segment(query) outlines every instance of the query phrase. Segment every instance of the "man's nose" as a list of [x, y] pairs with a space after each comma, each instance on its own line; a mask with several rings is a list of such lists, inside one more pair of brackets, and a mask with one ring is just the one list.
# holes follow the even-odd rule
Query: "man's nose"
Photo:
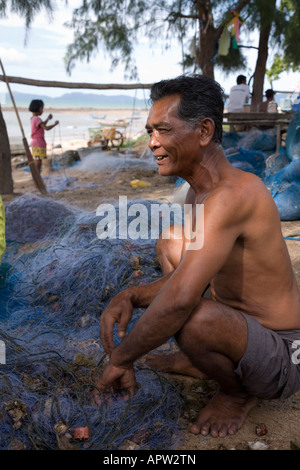
[[160, 147], [160, 143], [157, 137], [157, 133], [154, 131], [153, 131], [150, 137], [148, 145], [152, 152], [156, 150], [156, 149]]

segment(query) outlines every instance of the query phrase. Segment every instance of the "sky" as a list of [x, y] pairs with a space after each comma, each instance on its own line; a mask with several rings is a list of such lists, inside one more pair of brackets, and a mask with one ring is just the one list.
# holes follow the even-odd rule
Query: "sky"
[[[81, 0], [69, 0], [68, 6], [61, 0], [51, 22], [45, 12], [36, 16], [29, 31], [26, 45], [25, 41], [25, 22], [23, 18], [11, 14], [5, 19], [0, 19], [0, 56], [7, 75], [34, 79], [107, 84], [108, 83], [136, 83], [137, 80], [130, 81], [124, 78], [124, 68], [120, 66], [111, 72], [109, 56], [101, 51], [88, 62], [77, 62], [71, 75], [67, 74], [63, 59], [68, 45], [72, 42], [73, 36], [72, 30], [64, 26], [65, 22], [71, 19], [72, 10], [81, 4]], [[150, 47], [146, 38], [140, 40], [135, 49], [135, 57], [138, 69], [140, 83], [150, 83], [165, 79], [174, 77], [182, 73], [182, 69], [179, 63], [181, 58], [180, 45], [174, 40], [171, 47], [167, 50], [158, 42]], [[34, 93], [56, 97], [74, 90], [61, 88], [36, 87], [11, 83], [12, 92]], [[300, 73], [282, 74], [280, 80], [275, 81], [273, 85], [275, 90], [286, 91], [299, 90], [300, 78]], [[228, 94], [230, 87], [235, 84], [237, 73], [226, 76], [216, 70], [215, 77]], [[249, 60], [248, 69], [239, 71], [249, 78], [254, 72], [257, 51], [253, 49], [246, 49]], [[241, 28], [241, 37], [240, 44], [257, 46], [257, 37], [245, 37]], [[99, 93], [114, 94], [123, 94], [125, 90], [114, 90], [108, 91], [100, 90]], [[7, 91], [4, 83], [0, 82], [0, 100], [3, 105], [3, 91]], [[136, 92], [132, 89], [129, 93], [133, 96], [144, 98], [142, 89]], [[270, 84], [266, 77], [264, 89], [270, 88]], [[76, 90], [84, 92], [94, 92], [94, 90]]]

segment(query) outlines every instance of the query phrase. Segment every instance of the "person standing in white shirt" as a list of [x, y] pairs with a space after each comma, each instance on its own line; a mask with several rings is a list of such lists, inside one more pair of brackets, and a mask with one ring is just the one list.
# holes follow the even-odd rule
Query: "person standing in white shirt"
[[244, 104], [249, 101], [250, 95], [250, 89], [246, 82], [246, 77], [240, 74], [237, 78], [237, 85], [233, 86], [230, 90], [229, 101], [227, 107], [227, 112], [242, 112]]

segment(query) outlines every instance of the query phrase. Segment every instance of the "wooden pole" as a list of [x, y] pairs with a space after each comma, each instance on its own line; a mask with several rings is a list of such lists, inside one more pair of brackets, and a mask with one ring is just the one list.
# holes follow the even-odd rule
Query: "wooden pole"
[[23, 144], [25, 149], [26, 155], [31, 172], [34, 181], [36, 186], [43, 195], [47, 193], [44, 183], [38, 170], [36, 166], [31, 153], [29, 147], [20, 118], [16, 104], [12, 93], [10, 87], [2, 62], [0, 57], [0, 65], [5, 81], [6, 82], [11, 99], [15, 111], [22, 135]]
[[[150, 89], [153, 84], [144, 84], [140, 83], [130, 84], [107, 84], [91, 83], [69, 82], [42, 80], [24, 78], [20, 77], [8, 76], [5, 78], [11, 83], [15, 83], [33, 86], [46, 87], [50, 87], [74, 89], [90, 89], [105, 90], [118, 89], [122, 90], [137, 89]], [[0, 80], [5, 80], [4, 76], [0, 76]]]

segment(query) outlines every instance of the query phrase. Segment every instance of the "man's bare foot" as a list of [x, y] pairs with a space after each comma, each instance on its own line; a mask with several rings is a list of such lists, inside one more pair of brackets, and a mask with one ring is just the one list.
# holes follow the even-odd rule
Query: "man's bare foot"
[[256, 398], [248, 396], [243, 397], [231, 396], [219, 391], [199, 414], [197, 420], [190, 428], [190, 432], [194, 434], [209, 435], [209, 434], [213, 437], [224, 437], [227, 435], [234, 435], [242, 427], [249, 412], [256, 405]]
[[195, 378], [208, 379], [207, 375], [203, 373], [192, 364], [188, 358], [182, 351], [172, 353], [154, 354], [149, 354], [144, 357], [140, 362], [141, 362], [156, 370], [190, 376]]

